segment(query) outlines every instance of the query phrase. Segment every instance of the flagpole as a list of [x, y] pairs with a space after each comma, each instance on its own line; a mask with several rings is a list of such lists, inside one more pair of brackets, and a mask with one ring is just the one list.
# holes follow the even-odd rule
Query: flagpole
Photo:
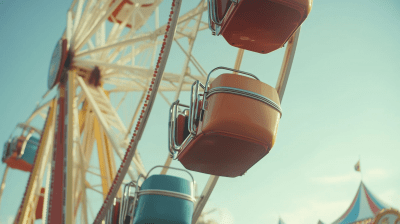
[[[361, 164], [360, 166], [359, 170], [360, 168], [361, 181], [362, 183], [363, 180], [362, 175]], [[360, 157], [360, 153], [359, 155], [359, 163], [361, 159]]]
[[356, 171], [360, 172], [361, 181], [362, 183], [362, 174], [360, 162], [361, 159], [359, 154], [359, 159], [357, 163], [356, 163], [354, 167]]

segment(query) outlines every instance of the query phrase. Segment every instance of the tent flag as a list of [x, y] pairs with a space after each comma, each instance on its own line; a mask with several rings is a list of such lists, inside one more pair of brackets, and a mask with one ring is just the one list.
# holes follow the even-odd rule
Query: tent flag
[[361, 172], [360, 167], [360, 161], [358, 161], [355, 165], [355, 167], [354, 167], [356, 171]]

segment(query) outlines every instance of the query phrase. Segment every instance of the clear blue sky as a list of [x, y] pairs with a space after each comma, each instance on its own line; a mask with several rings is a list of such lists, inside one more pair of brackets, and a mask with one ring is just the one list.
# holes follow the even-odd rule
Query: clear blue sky
[[[300, 224], [317, 223], [318, 219], [329, 224], [344, 213], [354, 196], [360, 181], [360, 173], [355, 172], [353, 167], [360, 157], [363, 180], [367, 187], [379, 198], [395, 208], [400, 209], [400, 87], [400, 41], [400, 2], [396, 0], [379, 1], [375, 0], [331, 1], [315, 1], [311, 13], [302, 28], [294, 62], [282, 104], [283, 116], [279, 126], [277, 141], [270, 153], [242, 177], [234, 178], [220, 178], [206, 209], [217, 207], [221, 209], [219, 220], [223, 223], [277, 223], [279, 215], [288, 224]], [[0, 0], [0, 97], [1, 109], [0, 143], [5, 142], [17, 123], [25, 121], [47, 89], [47, 78], [49, 63], [55, 44], [64, 31], [67, 11], [71, 1], [42, 1]], [[165, 162], [167, 146], [167, 112], [169, 106], [159, 96], [139, 147], [146, 169]], [[219, 66], [233, 67], [237, 50], [226, 43], [222, 37], [214, 37], [207, 29], [199, 34], [194, 51], [195, 56], [207, 71]], [[258, 75], [262, 81], [275, 86], [283, 54], [283, 49], [267, 55], [245, 52], [241, 69]], [[0, 207], [0, 223], [7, 223], [15, 214], [20, 203], [28, 177], [27, 173], [10, 169], [5, 191]], [[181, 72], [182, 60], [175, 44], [166, 71]], [[201, 191], [209, 176], [193, 172]], [[196, 5], [198, 1], [184, 1], [182, 13]], [[167, 0], [161, 6], [163, 20], [170, 6]], [[0, 174], [4, 172], [5, 164], [0, 164]], [[179, 162], [174, 161], [173, 166], [180, 167]]]

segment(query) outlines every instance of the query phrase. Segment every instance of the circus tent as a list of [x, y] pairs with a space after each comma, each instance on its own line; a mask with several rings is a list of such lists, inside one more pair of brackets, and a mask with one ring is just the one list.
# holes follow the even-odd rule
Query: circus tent
[[279, 216], [279, 219], [278, 224], [285, 224], [281, 218]]
[[[374, 195], [367, 188], [362, 181], [361, 182], [354, 198], [348, 209], [346, 210], [342, 216], [331, 224], [400, 224], [400, 211], [391, 207], [380, 200]], [[280, 216], [279, 218], [278, 224], [285, 224]], [[320, 220], [318, 220], [318, 224], [325, 224]]]
[[360, 185], [358, 189], [355, 197], [352, 202], [350, 206], [342, 216], [332, 224], [343, 224], [354, 223], [358, 222], [365, 221], [361, 223], [366, 223], [371, 220], [383, 209], [389, 209], [390, 207], [381, 201], [370, 192], [366, 187], [362, 181], [361, 181]]

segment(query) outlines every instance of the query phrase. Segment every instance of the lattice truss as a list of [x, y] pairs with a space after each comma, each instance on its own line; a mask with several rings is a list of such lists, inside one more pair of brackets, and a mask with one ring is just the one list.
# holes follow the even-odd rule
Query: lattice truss
[[[159, 6], [163, 0], [153, 0], [151, 5], [145, 0], [138, 1], [127, 8], [123, 8], [124, 16], [116, 18], [113, 13], [123, 0], [74, 0], [67, 14], [67, 24], [63, 37], [68, 43], [70, 66], [76, 75], [73, 81], [72, 107], [71, 107], [73, 130], [73, 165], [72, 169], [73, 175], [73, 208], [70, 214], [74, 223], [87, 223], [93, 218], [97, 208], [92, 208], [88, 200], [92, 194], [106, 195], [112, 183], [118, 163], [122, 160], [123, 153], [129, 143], [133, 126], [138, 114], [154, 69], [156, 55], [160, 48], [166, 25], [159, 27]], [[50, 183], [52, 157], [57, 115], [56, 100], [53, 99], [38, 106], [23, 125], [29, 125], [35, 117], [40, 116], [46, 120], [46, 124], [41, 133], [41, 143], [38, 150], [42, 157], [36, 161], [17, 218], [19, 223], [30, 223], [35, 220], [35, 210], [39, 196], [44, 196], [43, 218], [47, 216], [49, 195], [41, 192], [41, 188], [49, 189]], [[207, 9], [206, 1], [202, 1], [197, 6], [179, 17], [173, 48], [181, 49], [186, 57], [180, 73], [165, 72], [158, 93], [170, 104], [171, 100], [163, 93], [174, 91], [177, 99], [181, 91], [190, 90], [191, 85], [196, 79], [204, 83], [207, 73], [192, 54], [193, 46], [198, 32], [208, 28], [208, 24], [202, 21], [203, 14]], [[147, 174], [138, 152], [136, 153], [131, 164], [126, 181], [135, 180], [139, 174]], [[121, 119], [119, 111], [130, 94], [137, 100], [137, 107], [133, 109], [128, 124]], [[189, 68], [189, 63], [195, 68], [198, 75], [192, 74]], [[98, 69], [97, 81], [93, 74], [94, 69]], [[45, 111], [49, 111], [47, 117]]]

